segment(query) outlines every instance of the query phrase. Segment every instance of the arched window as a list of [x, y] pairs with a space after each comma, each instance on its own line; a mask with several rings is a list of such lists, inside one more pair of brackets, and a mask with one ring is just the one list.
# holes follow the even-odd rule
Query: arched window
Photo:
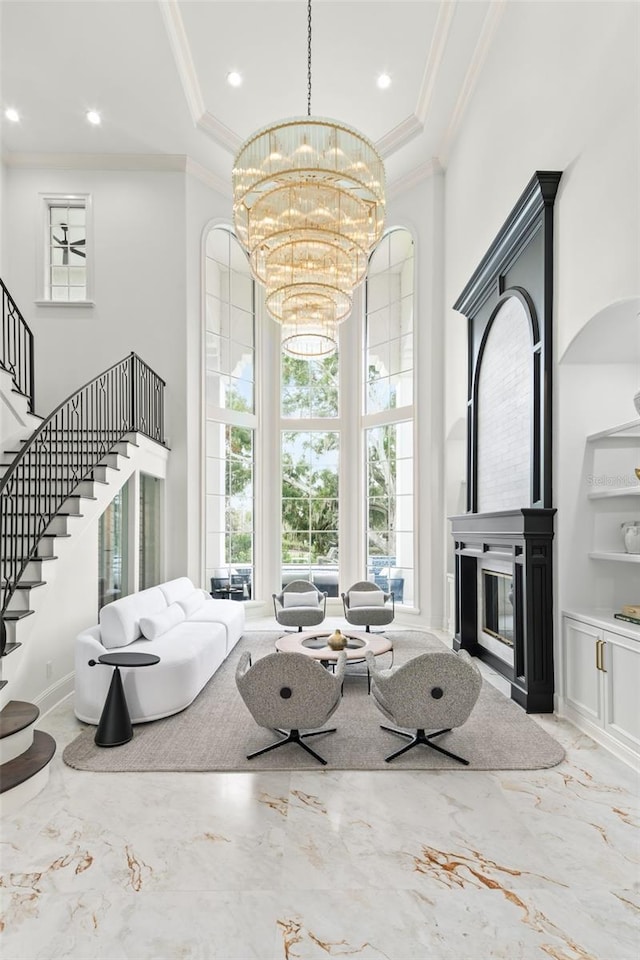
[[213, 226], [207, 234], [205, 249], [205, 385], [206, 531], [205, 564], [207, 579], [215, 596], [246, 600], [252, 593], [254, 566], [254, 460], [256, 419], [255, 402], [255, 291], [246, 256], [230, 228]]
[[366, 466], [367, 534], [367, 568], [369, 579], [373, 578], [384, 590], [393, 590], [396, 602], [411, 606], [415, 605], [414, 481], [414, 246], [411, 234], [405, 228], [396, 228], [386, 233], [371, 256], [366, 281], [365, 382], [363, 418]]

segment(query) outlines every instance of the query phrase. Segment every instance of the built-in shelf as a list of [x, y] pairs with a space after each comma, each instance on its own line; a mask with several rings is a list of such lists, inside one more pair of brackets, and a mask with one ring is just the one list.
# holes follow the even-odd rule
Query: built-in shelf
[[610, 488], [605, 490], [592, 492], [588, 494], [588, 499], [600, 499], [620, 497], [640, 497], [640, 483], [637, 487], [632, 487]]
[[603, 439], [613, 438], [634, 441], [640, 441], [640, 418], [624, 424], [607, 429], [587, 436], [586, 440], [589, 443]]
[[595, 551], [589, 553], [589, 557], [594, 559], [636, 563], [640, 563], [640, 554], [632, 554], [620, 552], [607, 552]]

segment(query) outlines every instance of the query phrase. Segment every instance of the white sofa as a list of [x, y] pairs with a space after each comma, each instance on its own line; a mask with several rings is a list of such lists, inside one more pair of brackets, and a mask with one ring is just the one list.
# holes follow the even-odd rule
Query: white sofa
[[182, 577], [122, 598], [100, 609], [99, 625], [87, 629], [78, 635], [75, 646], [75, 688], [74, 711], [79, 720], [92, 724], [98, 724], [114, 668], [104, 665], [89, 666], [89, 662], [106, 653], [125, 652], [153, 653], [161, 657], [158, 664], [141, 668], [120, 668], [125, 693], [132, 723], [155, 720], [179, 712], [190, 704], [233, 648], [244, 631], [245, 613], [243, 604], [237, 601], [213, 599], [206, 592], [195, 587], [190, 579]]

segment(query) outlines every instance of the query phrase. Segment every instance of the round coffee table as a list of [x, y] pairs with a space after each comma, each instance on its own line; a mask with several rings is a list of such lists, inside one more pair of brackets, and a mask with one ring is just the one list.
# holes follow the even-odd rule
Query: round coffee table
[[[302, 653], [314, 659], [320, 660], [327, 667], [336, 662], [340, 651], [333, 650], [328, 644], [328, 638], [334, 631], [325, 629], [290, 634], [280, 637], [275, 643], [276, 650], [280, 652], [293, 652]], [[380, 635], [373, 635], [368, 632], [343, 629], [341, 631], [347, 639], [347, 645], [344, 649], [348, 662], [361, 662], [365, 660], [365, 653], [370, 650], [376, 657], [382, 654], [390, 652], [393, 659], [393, 644], [388, 638]], [[367, 669], [368, 685], [370, 689], [370, 677]]]

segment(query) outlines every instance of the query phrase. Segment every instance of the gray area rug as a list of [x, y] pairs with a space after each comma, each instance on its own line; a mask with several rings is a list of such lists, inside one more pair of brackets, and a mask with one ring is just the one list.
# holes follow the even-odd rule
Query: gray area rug
[[[236, 689], [235, 668], [242, 650], [250, 649], [253, 661], [273, 651], [277, 633], [247, 633], [191, 705], [181, 713], [164, 719], [134, 726], [134, 738], [123, 746], [104, 749], [94, 745], [95, 727], [89, 726], [63, 750], [63, 761], [73, 768], [102, 772], [161, 771], [242, 771], [322, 769], [320, 765], [296, 744], [289, 744], [247, 762], [246, 755], [278, 739], [274, 732], [257, 726]], [[366, 672], [361, 664], [347, 667], [342, 703], [329, 722], [338, 732], [312, 738], [312, 747], [327, 760], [327, 769], [360, 770], [425, 770], [448, 769], [466, 770], [533, 769], [555, 766], [564, 758], [564, 749], [519, 707], [485, 681], [478, 702], [466, 724], [437, 739], [439, 744], [471, 761], [468, 768], [426, 747], [418, 746], [388, 765], [383, 758], [403, 744], [401, 739], [380, 729], [380, 723], [387, 723], [367, 694]], [[415, 631], [392, 631], [387, 634], [394, 644], [394, 663], [400, 664], [430, 649], [443, 650], [444, 644], [432, 635]], [[381, 667], [390, 665], [390, 655], [380, 656]]]

